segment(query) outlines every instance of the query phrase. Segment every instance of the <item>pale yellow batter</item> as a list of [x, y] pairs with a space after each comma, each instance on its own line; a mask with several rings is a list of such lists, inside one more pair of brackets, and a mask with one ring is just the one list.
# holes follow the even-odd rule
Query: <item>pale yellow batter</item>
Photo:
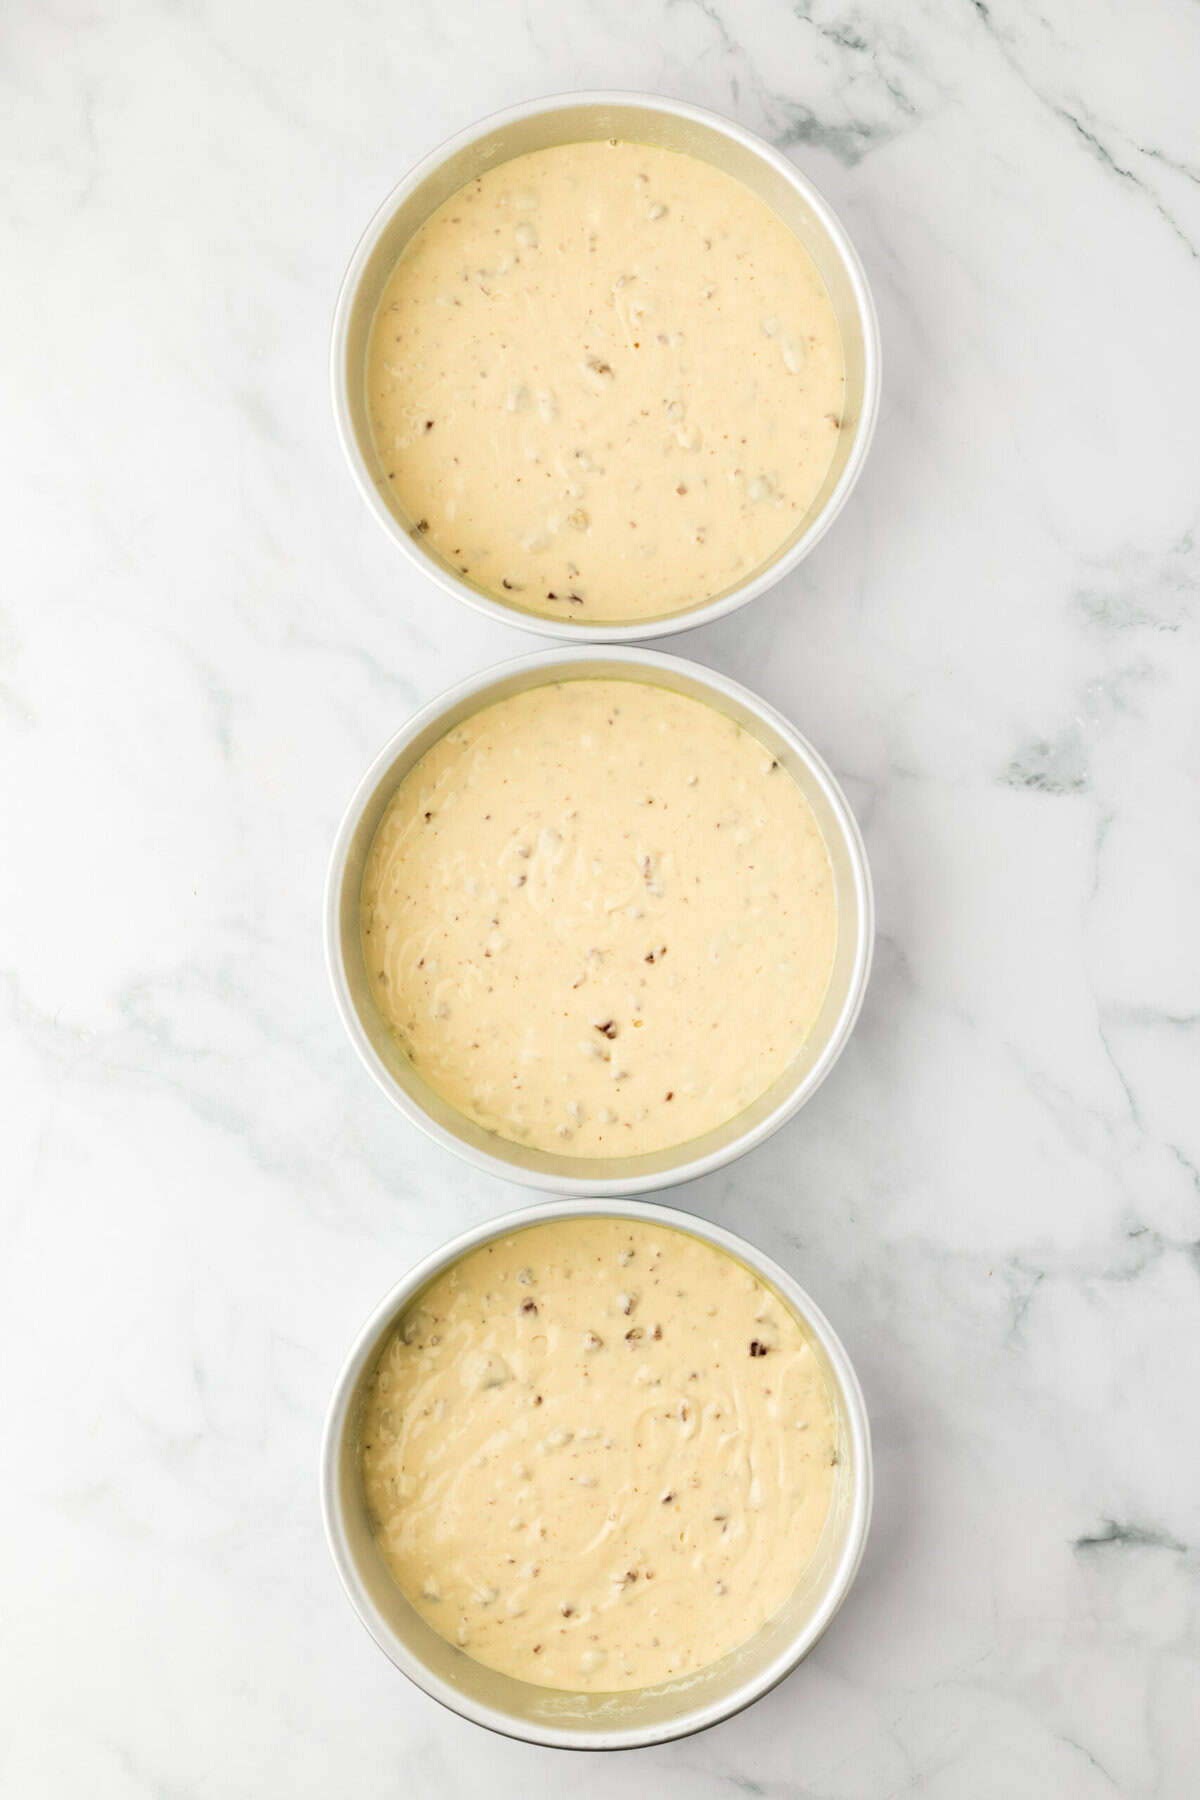
[[584, 679], [535, 688], [480, 711], [439, 740], [404, 779], [384, 814], [367, 859], [361, 905], [364, 961], [376, 1005], [422, 1077], [453, 1106], [507, 1139], [575, 1157], [640, 1154], [686, 1141], [737, 1115], [769, 1086], [799, 1051], [820, 1012], [833, 961], [837, 926], [833, 878], [820, 829], [794, 781], [755, 738], [708, 704], [635, 681]]
[[787, 1601], [817, 1546], [828, 1511], [836, 1461], [835, 1423], [825, 1382], [794, 1315], [742, 1265], [684, 1232], [624, 1220], [588, 1218], [533, 1227], [473, 1252], [426, 1290], [382, 1355], [361, 1424], [365, 1495], [386, 1562], [409, 1601], [436, 1630], [479, 1662], [530, 1682], [570, 1690], [607, 1691], [647, 1686], [703, 1668], [746, 1640]]
[[406, 248], [382, 296], [368, 349], [367, 396], [383, 487], [411, 528], [480, 587], [525, 610], [577, 620], [640, 620], [701, 603], [743, 579], [777, 552], [805, 518], [830, 466], [840, 426], [844, 361], [833, 308], [812, 258], [780, 218], [739, 182], [699, 159], [630, 143], [586, 142], [513, 158], [460, 190], [429, 219]]

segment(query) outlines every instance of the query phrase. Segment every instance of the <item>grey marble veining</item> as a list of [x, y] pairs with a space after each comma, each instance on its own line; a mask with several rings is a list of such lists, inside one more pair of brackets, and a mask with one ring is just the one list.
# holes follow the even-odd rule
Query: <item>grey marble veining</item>
[[[1197, 322], [1200, 317], [1200, 13], [1183, 2], [798, 0], [448, 0], [438, 7], [31, 4], [9, 7], [0, 41], [5, 508], [0, 654], [3, 1149], [0, 1153], [0, 1371], [4, 1419], [1, 1791], [28, 1797], [368, 1796], [658, 1792], [665, 1798], [1185, 1800], [1200, 1783], [1200, 965]], [[463, 123], [528, 95], [589, 85], [659, 90], [728, 112], [787, 151], [830, 196], [862, 251], [882, 313], [886, 395], [875, 450], [851, 505], [806, 565], [752, 609], [677, 642], [784, 708], [832, 761], [866, 829], [881, 909], [877, 967], [859, 1028], [835, 1074], [793, 1125], [747, 1160], [674, 1196], [780, 1256], [826, 1308], [858, 1363], [875, 1425], [877, 1522], [857, 1590], [807, 1665], [749, 1713], [694, 1741], [624, 1759], [564, 1758], [484, 1736], [411, 1690], [377, 1654], [340, 1596], [320, 1538], [314, 1468], [324, 1399], [354, 1326], [405, 1265], [450, 1232], [520, 1200], [417, 1140], [364, 1080], [338, 1030], [320, 961], [318, 902], [330, 836], [360, 769], [407, 712], [449, 683], [535, 641], [459, 610], [399, 566], [339, 467], [325, 385], [331, 303], [358, 230], [405, 167]]]

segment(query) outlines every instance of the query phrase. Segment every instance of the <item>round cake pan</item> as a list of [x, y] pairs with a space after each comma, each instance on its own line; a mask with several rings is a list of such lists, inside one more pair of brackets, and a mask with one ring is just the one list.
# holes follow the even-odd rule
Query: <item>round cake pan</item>
[[[482, 1171], [533, 1187], [582, 1198], [649, 1192], [708, 1173], [763, 1142], [811, 1097], [839, 1057], [858, 1016], [868, 980], [874, 937], [873, 897], [863, 838], [828, 765], [783, 716], [740, 685], [696, 663], [646, 650], [582, 647], [569, 651], [543, 652], [483, 670], [422, 709], [386, 744], [361, 780], [335, 838], [326, 890], [325, 925], [327, 960], [338, 1011], [360, 1059], [383, 1091], [411, 1122]], [[794, 778], [812, 809], [826, 844], [835, 884], [839, 934], [830, 984], [815, 1026], [796, 1058], [753, 1104], [722, 1126], [678, 1146], [640, 1156], [584, 1158], [530, 1149], [489, 1132], [456, 1110], [427, 1086], [397, 1044], [372, 999], [361, 948], [360, 897], [366, 857], [381, 818], [400, 781], [434, 743], [468, 716], [517, 692], [555, 682], [586, 679], [629, 679], [683, 694], [715, 706], [755, 736]]]
[[[558, 639], [611, 642], [653, 638], [720, 618], [753, 599], [795, 568], [820, 540], [848, 499], [867, 455], [876, 420], [880, 387], [880, 348], [875, 310], [862, 265], [840, 221], [816, 189], [783, 155], [733, 122], [695, 107], [649, 95], [604, 92], [564, 95], [525, 103], [473, 125], [430, 154], [394, 189], [377, 212], [354, 253], [336, 305], [332, 343], [332, 393], [337, 427], [350, 470], [371, 512], [405, 557], [447, 592], [494, 618]], [[632, 141], [701, 158], [742, 182], [787, 224], [811, 254], [829, 292], [841, 335], [845, 367], [843, 423], [833, 461], [819, 493], [792, 535], [768, 561], [722, 594], [663, 616], [620, 622], [593, 622], [547, 618], [489, 595], [437, 554], [388, 495], [386, 477], [372, 443], [366, 396], [366, 360], [370, 331], [384, 287], [406, 244], [437, 208], [462, 186], [495, 166], [520, 155], [568, 143], [612, 138]]]
[[[742, 1238], [678, 1210], [647, 1203], [555, 1202], [524, 1209], [466, 1232], [421, 1262], [388, 1294], [362, 1328], [336, 1384], [323, 1437], [321, 1486], [327, 1540], [341, 1581], [362, 1622], [389, 1659], [426, 1693], [467, 1719], [507, 1735], [555, 1748], [625, 1749], [666, 1741], [704, 1729], [746, 1707], [782, 1680], [813, 1648], [844, 1601], [861, 1562], [870, 1523], [873, 1483], [869, 1426], [863, 1397], [849, 1357], [824, 1315], [792, 1277]], [[650, 1688], [607, 1694], [580, 1694], [528, 1684], [477, 1664], [433, 1631], [405, 1599], [378, 1552], [359, 1475], [360, 1425], [369, 1378], [400, 1316], [429, 1283], [469, 1251], [537, 1224], [586, 1216], [621, 1217], [677, 1229], [727, 1252], [758, 1276], [798, 1319], [821, 1368], [833, 1404], [838, 1460], [828, 1519], [812, 1561], [788, 1602], [753, 1638], [706, 1669]]]

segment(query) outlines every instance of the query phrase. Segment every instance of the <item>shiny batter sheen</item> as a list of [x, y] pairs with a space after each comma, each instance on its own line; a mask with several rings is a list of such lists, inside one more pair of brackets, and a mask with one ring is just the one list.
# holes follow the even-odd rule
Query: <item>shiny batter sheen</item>
[[825, 1381], [795, 1317], [743, 1265], [686, 1233], [625, 1220], [589, 1218], [533, 1227], [469, 1254], [424, 1293], [382, 1355], [361, 1423], [365, 1495], [387, 1564], [410, 1602], [437, 1631], [484, 1665], [548, 1687], [599, 1692], [652, 1685], [701, 1669], [745, 1641], [788, 1600], [817, 1546], [829, 1507], [836, 1460], [835, 1426]]
[[538, 613], [581, 620], [643, 619], [701, 603], [743, 579], [775, 554], [806, 517], [829, 469], [840, 429], [844, 359], [832, 304], [811, 256], [777, 215], [743, 185], [702, 160], [630, 143], [586, 142], [543, 150], [505, 162], [454, 194], [418, 231], [386, 284], [367, 353], [367, 399], [382, 486], [412, 528], [465, 576], [509, 603]]
[[635, 681], [586, 679], [544, 686], [504, 699], [454, 728], [406, 775], [383, 816], [367, 859], [361, 902], [363, 956], [375, 1002], [416, 1069], [441, 1096], [484, 1127], [518, 1143], [579, 1157], [641, 1154], [684, 1142], [730, 1119], [761, 1095], [797, 1054], [819, 1014], [833, 962], [837, 928], [833, 878], [820, 830], [798, 786], [758, 740], [706, 703]]

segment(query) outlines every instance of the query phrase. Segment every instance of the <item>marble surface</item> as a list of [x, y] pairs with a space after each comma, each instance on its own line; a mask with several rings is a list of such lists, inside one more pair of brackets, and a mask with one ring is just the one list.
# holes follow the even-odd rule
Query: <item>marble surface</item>
[[[575, 1793], [957, 1800], [1194, 1795], [1200, 1776], [1200, 1105], [1196, 329], [1200, 314], [1200, 12], [1185, 3], [815, 0], [441, 0], [441, 5], [15, 3], [0, 38], [5, 422], [0, 652], [2, 1013], [0, 1791], [104, 1800]], [[454, 609], [400, 564], [341, 468], [325, 390], [334, 291], [361, 225], [404, 169], [447, 133], [518, 98], [588, 85], [653, 89], [724, 110], [786, 150], [829, 195], [861, 248], [882, 314], [886, 394], [873, 456], [851, 505], [808, 563], [750, 612], [666, 644], [733, 673], [794, 716], [838, 770], [867, 832], [881, 910], [876, 974], [843, 1063], [807, 1110], [764, 1149], [674, 1198], [755, 1238], [813, 1290], [859, 1363], [879, 1457], [876, 1527], [856, 1592], [809, 1663], [758, 1707], [701, 1739], [624, 1758], [565, 1757], [489, 1737], [435, 1707], [384, 1663], [343, 1600], [322, 1542], [315, 1485], [319, 1422], [336, 1367], [360, 1318], [413, 1257], [520, 1198], [419, 1141], [368, 1084], [338, 1029], [321, 961], [318, 906], [329, 838], [361, 768], [408, 711], [465, 673], [537, 642]]]

